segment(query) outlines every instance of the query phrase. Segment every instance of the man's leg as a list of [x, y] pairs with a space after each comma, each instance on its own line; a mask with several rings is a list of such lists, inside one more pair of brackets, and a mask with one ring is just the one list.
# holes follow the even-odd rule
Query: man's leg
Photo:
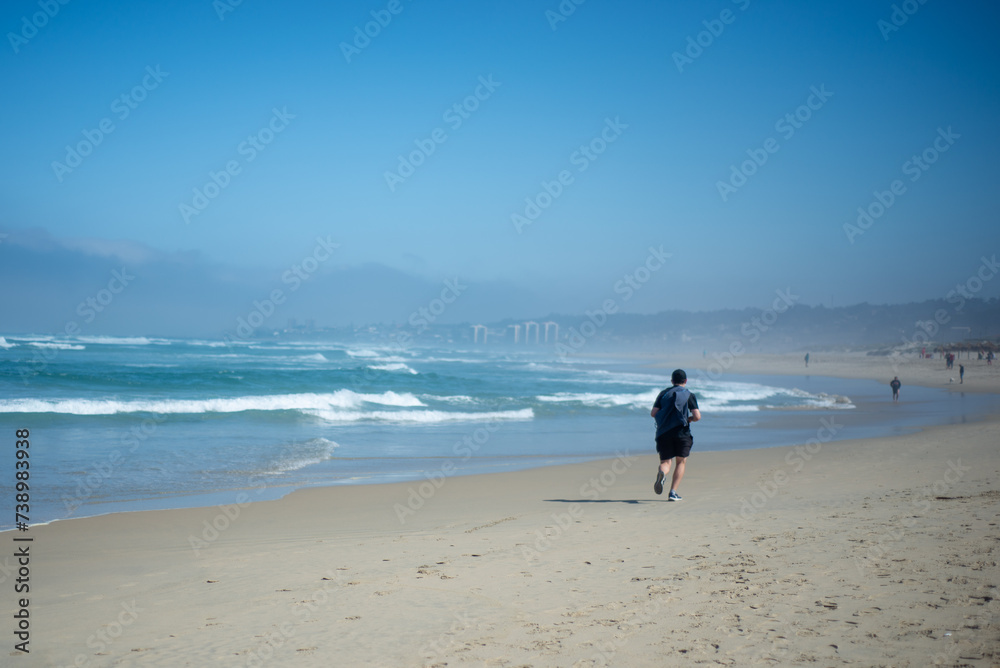
[[[676, 464], [673, 475], [671, 487], [671, 491], [676, 491], [678, 486], [682, 479], [684, 474], [686, 462], [686, 457], [681, 457], [679, 456], [675, 458], [676, 460]], [[667, 471], [669, 471], [669, 461], [667, 462]], [[663, 464], [661, 461], [661, 470]]]
[[665, 478], [669, 476], [670, 472], [671, 463], [672, 459], [668, 459], [660, 461], [659, 469], [663, 474]]
[[663, 483], [667, 478], [669, 474], [670, 464], [670, 459], [661, 459], [656, 480], [654, 484], [654, 492], [657, 494], [662, 494], [663, 488]]

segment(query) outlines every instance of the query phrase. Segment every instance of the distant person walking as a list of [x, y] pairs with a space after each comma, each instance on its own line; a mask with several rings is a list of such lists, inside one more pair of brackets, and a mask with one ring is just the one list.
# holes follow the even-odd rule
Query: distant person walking
[[960, 364], [959, 363], [960, 380], [960, 384], [964, 384], [964, 365]]
[[890, 386], [892, 390], [892, 397], [894, 402], [898, 402], [899, 395], [899, 391], [901, 384], [897, 376], [890, 382]]
[[656, 423], [656, 449], [660, 458], [659, 468], [654, 486], [655, 494], [662, 494], [664, 481], [670, 472], [671, 460], [675, 460], [674, 472], [668, 497], [668, 501], [681, 501], [682, 497], [676, 491], [683, 477], [687, 458], [693, 445], [693, 438], [690, 431], [690, 423], [699, 421], [701, 416], [695, 395], [686, 388], [687, 376], [684, 370], [678, 369], [672, 372], [671, 382], [673, 386], [660, 392], [653, 404], [651, 415]]
[[809, 353], [806, 353], [805, 356], [805, 365], [807, 368], [809, 364], [809, 360], [810, 356]]

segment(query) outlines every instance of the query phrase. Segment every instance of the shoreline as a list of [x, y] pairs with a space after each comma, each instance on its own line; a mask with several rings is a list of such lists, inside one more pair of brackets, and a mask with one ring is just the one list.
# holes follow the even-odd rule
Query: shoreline
[[819, 428], [813, 444], [693, 453], [681, 490], [686, 501], [671, 504], [651, 491], [656, 459], [651, 449], [582, 463], [418, 481], [302, 488], [275, 500], [255, 501], [236, 494], [229, 505], [113, 513], [32, 526], [32, 654], [49, 665], [282, 665], [311, 666], [342, 665], [662, 665], [665, 653], [684, 651], [684, 662], [797, 663], [925, 665], [939, 659], [986, 667], [1000, 659], [1000, 597], [991, 575], [996, 572], [1000, 415], [990, 415], [973, 423], [924, 427], [913, 434], [826, 442]]

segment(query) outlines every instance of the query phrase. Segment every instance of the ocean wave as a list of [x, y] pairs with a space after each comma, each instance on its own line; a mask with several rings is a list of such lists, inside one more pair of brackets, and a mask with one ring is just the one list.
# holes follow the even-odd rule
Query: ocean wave
[[706, 401], [699, 400], [699, 409], [703, 414], [741, 412], [756, 412], [762, 410], [763, 406], [752, 404], [732, 405], [720, 404], [716, 404]]
[[405, 357], [398, 354], [392, 354], [403, 352], [400, 350], [391, 351], [366, 348], [364, 349], [348, 349], [344, 351], [347, 356], [354, 359], [363, 360], [367, 363], [389, 364], [390, 363], [405, 363], [413, 360], [414, 356]]
[[524, 420], [532, 420], [535, 416], [531, 408], [517, 410], [489, 412], [456, 412], [429, 410], [409, 411], [347, 411], [325, 410], [307, 410], [306, 412], [326, 421], [338, 423], [368, 421], [432, 424], [437, 423], [467, 421]]
[[689, 388], [695, 393], [699, 400], [703, 398], [714, 403], [725, 404], [735, 401], [761, 401], [781, 395], [794, 396], [789, 393], [778, 388], [769, 388], [761, 386], [756, 388], [736, 389], [703, 389]]
[[285, 350], [301, 352], [306, 349], [319, 351], [344, 353], [345, 349], [342, 346], [334, 344], [325, 344], [321, 342], [286, 342], [282, 343], [260, 342], [255, 341], [250, 343], [249, 348], [256, 350], [271, 351], [280, 351]]
[[131, 368], [176, 368], [180, 366], [179, 364], [163, 363], [124, 363], [123, 366]]
[[16, 343], [9, 343], [4, 337], [0, 336], [0, 348], [4, 349], [8, 349], [16, 346]]
[[238, 345], [244, 345], [250, 347], [254, 347], [255, 341], [242, 341], [233, 339], [235, 340], [224, 341], [204, 340], [186, 340], [181, 342], [187, 345], [216, 348], [227, 347]]
[[[835, 397], [813, 394], [797, 389], [788, 389], [748, 383], [728, 382], [724, 383], [707, 383], [702, 386], [689, 388], [697, 396], [700, 408], [706, 413], [754, 412], [766, 409], [846, 408], [844, 401]], [[629, 407], [635, 409], [647, 409], [651, 407], [661, 389], [653, 389], [643, 392], [631, 393], [561, 392], [535, 397], [538, 401], [551, 404], [563, 404], [576, 403], [595, 408]], [[610, 374], [606, 377], [610, 385], [618, 384], [619, 379]]]
[[33, 341], [26, 344], [33, 347], [46, 349], [69, 350], [84, 350], [86, 346], [82, 345], [58, 342], [51, 342]]
[[815, 394], [796, 388], [784, 388], [745, 383], [730, 382], [723, 385], [709, 384], [697, 393], [701, 407], [707, 412], [749, 412], [763, 410], [785, 410], [834, 409], [855, 408], [848, 398], [821, 393]]
[[493, 360], [483, 359], [457, 358], [445, 357], [428, 357], [422, 361], [431, 362], [456, 363], [480, 364], [484, 364], [493, 362]]
[[146, 337], [123, 337], [92, 335], [79, 335], [73, 338], [82, 343], [109, 345], [128, 345], [133, 346], [159, 344], [160, 345], [170, 345], [171, 341], [164, 339], [153, 339]]
[[301, 452], [291, 455], [276, 462], [271, 470], [266, 473], [277, 475], [287, 473], [320, 463], [331, 458], [335, 449], [339, 447], [339, 443], [320, 437], [309, 440], [302, 444]]
[[578, 380], [582, 382], [633, 385], [654, 385], [664, 389], [671, 386], [670, 374], [652, 374], [585, 369], [578, 372], [583, 376]]
[[248, 353], [184, 353], [177, 356], [184, 358], [207, 359], [232, 358], [241, 358], [250, 360], [257, 359], [257, 356], [246, 354]]
[[391, 363], [371, 365], [368, 365], [368, 368], [373, 370], [390, 371], [403, 371], [410, 374], [416, 375], [419, 373], [406, 364], [401, 362], [391, 362]]
[[365, 349], [357, 350], [348, 349], [344, 351], [347, 355], [353, 358], [376, 358], [381, 356], [381, 354], [373, 350], [369, 349]]
[[803, 403], [792, 405], [766, 405], [761, 408], [778, 410], [813, 409], [832, 409], [837, 410], [852, 409], [857, 408], [848, 397], [840, 395], [834, 395], [823, 393], [817, 395], [813, 395], [799, 390], [794, 390], [794, 392], [803, 394]]
[[444, 396], [421, 395], [422, 398], [432, 400], [441, 401], [457, 405], [472, 405], [480, 403], [475, 398], [466, 395]]
[[652, 390], [643, 393], [621, 394], [599, 393], [582, 393], [562, 392], [551, 395], [540, 395], [535, 398], [541, 402], [554, 403], [578, 402], [586, 406], [607, 408], [620, 406], [639, 407], [651, 407], [660, 390]]
[[529, 362], [523, 365], [524, 369], [532, 371], [541, 370], [546, 370], [561, 371], [558, 367], [548, 364], [536, 362]]
[[272, 411], [291, 410], [302, 411], [358, 408], [366, 404], [372, 404], [405, 408], [426, 406], [417, 397], [409, 393], [400, 393], [389, 391], [379, 394], [356, 393], [350, 390], [343, 389], [329, 394], [304, 393], [300, 394], [249, 396], [206, 399], [156, 399], [134, 400], [71, 398], [67, 399], [14, 399], [0, 402], [0, 413], [57, 413], [83, 415], [106, 415], [142, 412], [170, 414], [231, 413], [247, 411]]

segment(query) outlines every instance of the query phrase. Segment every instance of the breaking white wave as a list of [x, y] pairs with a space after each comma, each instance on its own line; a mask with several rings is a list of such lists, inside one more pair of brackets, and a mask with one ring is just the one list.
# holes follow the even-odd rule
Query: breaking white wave
[[159, 345], [170, 345], [171, 341], [165, 339], [142, 337], [123, 337], [92, 335], [79, 335], [73, 338], [78, 341], [84, 343], [108, 345], [128, 345], [133, 346], [158, 344]]
[[380, 353], [370, 349], [353, 350], [349, 349], [345, 351], [347, 355], [353, 358], [376, 358], [381, 356]]
[[329, 394], [304, 393], [300, 394], [250, 396], [209, 399], [156, 399], [134, 400], [70, 398], [66, 399], [13, 399], [0, 402], [0, 413], [57, 413], [83, 415], [105, 415], [140, 412], [167, 414], [231, 413], [246, 411], [273, 411], [292, 410], [303, 411], [358, 408], [367, 403], [395, 407], [421, 407], [426, 406], [414, 394], [389, 391], [379, 394], [356, 393], [350, 390], [343, 389]]
[[485, 359], [460, 358], [440, 357], [429, 357], [424, 359], [424, 361], [429, 362], [457, 363], [480, 364], [486, 364], [493, 363], [493, 360]]
[[[741, 387], [728, 387], [724, 389], [713, 387], [696, 388], [688, 386], [696, 394], [699, 400], [704, 398], [706, 402], [723, 405], [736, 401], [762, 401], [780, 395], [795, 396], [794, 391], [779, 388], [745, 384]], [[811, 396], [803, 392], [803, 398]]]
[[421, 395], [423, 398], [446, 402], [457, 405], [474, 405], [479, 403], [478, 400], [470, 396], [465, 395], [445, 396], [441, 396]]
[[255, 347], [255, 342], [232, 339], [233, 340], [219, 341], [195, 340], [187, 340], [182, 342], [191, 346], [200, 346], [216, 348], [223, 347], [228, 347], [238, 345], [244, 345], [250, 347]]
[[392, 362], [392, 363], [372, 365], [367, 366], [372, 370], [391, 371], [402, 371], [411, 374], [416, 375], [419, 373], [406, 364], [401, 362]]
[[[714, 382], [688, 388], [696, 395], [701, 410], [707, 413], [753, 412], [763, 410], [788, 410], [818, 408], [854, 408], [847, 398], [821, 394], [817, 395], [797, 389], [790, 389], [740, 382]], [[578, 403], [588, 407], [607, 408], [624, 406], [636, 409], [650, 409], [661, 388], [634, 393], [563, 392], [535, 397], [538, 401], [554, 404]]]
[[59, 342], [49, 342], [33, 341], [28, 343], [29, 346], [46, 349], [69, 350], [84, 350], [86, 346]]
[[425, 424], [468, 421], [525, 420], [531, 420], [535, 417], [533, 410], [529, 408], [519, 410], [488, 412], [455, 412], [431, 410], [405, 411], [348, 411], [326, 410], [310, 410], [304, 411], [326, 421], [339, 423], [350, 422], [371, 421], [401, 423], [418, 423]]
[[550, 403], [557, 403], [578, 402], [586, 406], [607, 408], [619, 406], [642, 407], [650, 408], [660, 390], [652, 390], [647, 392], [626, 394], [596, 393], [580, 393], [562, 392], [551, 395], [541, 395], [536, 397], [540, 401]]
[[580, 371], [582, 382], [606, 384], [645, 385], [654, 385], [664, 389], [671, 386], [670, 373], [651, 374], [588, 369]]

